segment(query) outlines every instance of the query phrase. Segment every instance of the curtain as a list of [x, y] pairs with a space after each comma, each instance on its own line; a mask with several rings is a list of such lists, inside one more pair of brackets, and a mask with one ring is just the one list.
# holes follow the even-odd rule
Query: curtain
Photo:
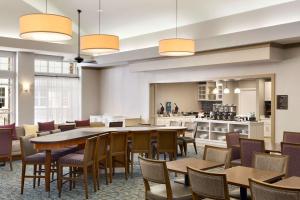
[[80, 82], [79, 78], [57, 77], [36, 76], [35, 79], [35, 123], [40, 122], [52, 121], [53, 119], [57, 123], [64, 123], [67, 121], [71, 121], [79, 119], [80, 113]]

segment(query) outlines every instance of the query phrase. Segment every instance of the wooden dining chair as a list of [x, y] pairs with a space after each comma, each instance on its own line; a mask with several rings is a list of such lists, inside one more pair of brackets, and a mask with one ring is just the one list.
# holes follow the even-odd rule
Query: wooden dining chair
[[145, 200], [163, 200], [161, 199], [169, 200], [188, 200], [192, 199], [191, 189], [182, 184], [171, 182], [169, 176], [166, 164], [166, 161], [152, 160], [144, 158], [139, 156], [140, 167], [143, 178], [145, 190]]
[[252, 167], [253, 165], [252, 161], [253, 163], [254, 154], [257, 153], [264, 153], [265, 151], [265, 147], [264, 140], [251, 139], [245, 138], [240, 138], [240, 142], [241, 160], [241, 166]]
[[152, 131], [134, 131], [129, 133], [131, 137], [131, 142], [129, 142], [128, 151], [129, 149], [129, 155], [130, 153], [129, 159], [131, 167], [131, 177], [133, 177], [133, 172], [134, 158], [134, 154], [139, 153], [137, 154], [144, 155], [145, 155], [146, 158], [150, 158], [152, 157], [151, 150], [152, 152], [151, 145], [151, 141]]
[[300, 189], [298, 188], [292, 188], [277, 186], [276, 185], [263, 182], [253, 179], [249, 179], [250, 188], [251, 194], [253, 200], [300, 200]]
[[205, 145], [204, 149], [203, 160], [211, 161], [216, 162], [223, 163], [225, 168], [229, 168], [230, 167], [231, 153], [231, 149], [229, 148], [225, 148], [217, 147], [213, 146]]
[[284, 131], [283, 136], [283, 142], [287, 143], [291, 143], [300, 144], [300, 132], [296, 132]]
[[106, 184], [108, 184], [108, 179], [109, 177], [107, 171], [109, 159], [108, 155], [109, 143], [109, 133], [105, 134], [100, 134], [102, 135], [98, 136], [97, 141], [95, 153], [95, 157], [96, 161], [95, 164], [95, 168], [97, 183], [97, 188], [99, 191], [100, 187], [100, 170], [101, 168], [104, 169], [105, 174]]
[[13, 170], [12, 163], [12, 145], [13, 129], [11, 128], [0, 128], [0, 160], [5, 161], [9, 161], [10, 165], [10, 168], [11, 172]]
[[[59, 197], [61, 197], [63, 179], [69, 181], [70, 186], [70, 190], [71, 190], [73, 186], [73, 182], [74, 182], [80, 178], [79, 175], [83, 173], [83, 178], [82, 178], [84, 185], [85, 194], [85, 198], [88, 199], [88, 168], [91, 167], [92, 169], [92, 173], [94, 188], [94, 192], [96, 192], [97, 188], [97, 184], [95, 168], [95, 153], [97, 141], [97, 137], [87, 138], [85, 145], [84, 154], [80, 154], [72, 153], [59, 158], [58, 163], [58, 185]], [[70, 170], [68, 175], [67, 176], [63, 174], [63, 168], [68, 166]]]
[[159, 161], [160, 154], [164, 154], [164, 159], [166, 159], [166, 154], [170, 155], [169, 156], [169, 160], [176, 160], [177, 158], [177, 131], [169, 131], [161, 130], [157, 132], [157, 142], [155, 143], [153, 143], [153, 148], [157, 158]]
[[190, 182], [192, 192], [193, 200], [203, 199], [205, 198], [223, 200], [230, 200], [226, 174], [211, 173], [187, 167], [188, 174]]
[[110, 139], [109, 158], [109, 171], [110, 183], [112, 183], [112, 177], [114, 173], [116, 167], [123, 167], [125, 170], [125, 178], [127, 181], [128, 175], [128, 133], [126, 132], [111, 132], [110, 135]]
[[287, 174], [287, 170], [289, 157], [286, 155], [279, 155], [263, 153], [255, 153], [253, 162], [253, 166], [254, 168], [268, 171], [273, 171], [281, 173]]
[[[185, 156], [187, 155], [187, 145], [191, 143], [192, 144], [193, 144], [196, 155], [198, 153], [197, 150], [195, 138], [196, 138], [197, 130], [197, 123], [195, 122], [187, 122], [183, 125], [186, 127], [187, 127], [187, 131], [185, 131], [185, 136], [179, 137], [178, 140], [182, 140], [184, 149], [183, 148]], [[192, 136], [187, 136], [187, 134], [192, 134]]]
[[240, 133], [236, 132], [231, 132], [226, 134], [226, 140], [227, 148], [231, 148], [232, 149], [231, 164], [232, 166], [236, 166], [241, 165], [240, 147], [240, 140], [239, 142], [240, 137]]
[[281, 145], [282, 154], [285, 155], [289, 156], [287, 173], [287, 177], [294, 176], [300, 176], [300, 161], [299, 157], [300, 153], [300, 144], [284, 143], [284, 141]]

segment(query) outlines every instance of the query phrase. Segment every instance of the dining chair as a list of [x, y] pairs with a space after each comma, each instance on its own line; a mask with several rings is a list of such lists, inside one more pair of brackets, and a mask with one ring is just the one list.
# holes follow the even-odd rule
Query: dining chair
[[58, 125], [58, 129], [62, 130], [60, 131], [63, 132], [75, 129], [76, 127], [75, 123], [68, 123], [70, 124], [66, 124]]
[[263, 153], [255, 153], [254, 155], [253, 166], [254, 168], [268, 171], [272, 171], [282, 173], [287, 174], [287, 172], [288, 160], [289, 160], [287, 155], [279, 155]]
[[109, 127], [123, 127], [123, 121], [119, 121], [117, 122], [109, 122]]
[[12, 163], [12, 145], [13, 129], [11, 128], [0, 128], [0, 160], [7, 161], [9, 161], [10, 165], [10, 169], [11, 171], [13, 170]]
[[110, 139], [109, 158], [109, 171], [110, 183], [112, 183], [112, 177], [114, 173], [116, 167], [124, 167], [125, 171], [125, 178], [127, 181], [128, 175], [128, 133], [124, 132], [111, 132], [110, 135]]
[[157, 132], [157, 141], [156, 143], [152, 143], [153, 148], [157, 158], [159, 161], [160, 154], [164, 154], [164, 159], [166, 159], [166, 154], [170, 155], [169, 156], [169, 160], [176, 160], [177, 158], [177, 131], [161, 130]]
[[140, 167], [143, 178], [145, 190], [145, 199], [150, 200], [160, 200], [164, 199], [169, 200], [188, 200], [192, 199], [192, 196], [190, 188], [182, 184], [171, 182], [169, 176], [166, 164], [166, 161], [152, 160], [144, 158], [139, 156]]
[[244, 138], [240, 138], [240, 142], [241, 160], [241, 165], [247, 167], [252, 167], [253, 165], [252, 161], [255, 153], [261, 153], [265, 152], [265, 145], [263, 140], [252, 139]]
[[146, 158], [150, 158], [152, 157], [151, 152], [151, 141], [152, 131], [134, 131], [129, 133], [131, 136], [131, 142], [129, 143], [128, 150], [130, 155], [129, 157], [131, 168], [131, 177], [133, 177], [133, 172], [134, 158], [134, 154], [139, 153], [137, 154], [144, 154]]
[[240, 133], [236, 132], [231, 132], [226, 134], [226, 140], [227, 148], [231, 148], [232, 149], [231, 164], [232, 166], [236, 166], [241, 165], [240, 147], [240, 141], [239, 143]]
[[100, 187], [100, 178], [99, 173], [100, 175], [100, 169], [103, 168], [105, 173], [106, 184], [108, 184], [108, 179], [109, 177], [107, 171], [109, 158], [108, 158], [109, 140], [109, 133], [105, 134], [100, 134], [102, 135], [98, 136], [97, 141], [95, 153], [95, 157], [96, 161], [95, 164], [97, 184], [97, 188], [99, 191]]
[[[94, 192], [96, 192], [97, 188], [97, 184], [95, 168], [95, 153], [97, 141], [97, 137], [94, 137], [86, 139], [85, 145], [84, 154], [80, 154], [72, 153], [59, 158], [58, 163], [58, 185], [59, 197], [61, 197], [63, 179], [69, 181], [70, 186], [70, 190], [72, 189], [73, 183], [74, 182], [79, 179], [79, 175], [83, 173], [83, 178], [82, 178], [84, 186], [85, 194], [85, 198], [88, 199], [88, 168], [91, 167], [92, 169], [92, 173], [94, 188]], [[70, 170], [68, 175], [67, 176], [63, 174], [63, 168], [68, 166]]]
[[[197, 150], [195, 138], [196, 138], [197, 130], [197, 122], [185, 122], [184, 127], [187, 127], [187, 132], [186, 130], [185, 136], [179, 137], [178, 136], [178, 140], [182, 140], [183, 145], [184, 149], [183, 149], [186, 157], [187, 154], [187, 146], [190, 142], [191, 143], [194, 145], [194, 149], [196, 154], [198, 153]], [[192, 137], [186, 136], [188, 134], [186, 133], [191, 134], [192, 134]]]
[[[20, 137], [21, 155], [22, 165], [21, 186], [21, 195], [22, 193], [23, 195], [25, 178], [32, 178], [33, 180], [33, 188], [35, 188], [36, 184], [36, 179], [40, 179], [41, 178], [45, 179], [45, 176], [40, 174], [46, 172], [42, 169], [37, 170], [37, 166], [40, 166], [45, 165], [46, 156], [44, 152], [36, 152], [34, 145], [29, 141], [35, 137], [34, 135], [28, 135], [30, 136], [26, 136]], [[51, 171], [52, 173], [56, 172], [56, 168], [53, 167], [53, 166], [59, 158], [59, 154], [51, 154]], [[28, 165], [32, 165], [33, 167], [33, 175], [26, 175], [26, 169]]]
[[75, 120], [76, 129], [77, 128], [90, 127], [90, 119], [86, 120]]
[[300, 132], [294, 132], [284, 131], [283, 138], [283, 142], [287, 143], [291, 143], [300, 144]]
[[196, 200], [205, 198], [223, 200], [230, 200], [226, 174], [211, 173], [187, 167], [188, 174], [190, 182], [192, 192], [193, 200]]
[[182, 122], [180, 121], [170, 121], [169, 126], [182, 126]]
[[204, 149], [203, 160], [211, 161], [216, 162], [223, 163], [225, 168], [229, 168], [230, 166], [231, 153], [231, 149], [227, 148], [216, 147], [214, 146], [205, 145]]
[[289, 156], [289, 158], [287, 172], [287, 177], [294, 176], [300, 176], [300, 161], [299, 157], [300, 153], [300, 144], [285, 143], [281, 143], [281, 146], [282, 154], [285, 155]]
[[276, 185], [263, 182], [253, 179], [249, 179], [250, 188], [251, 194], [253, 200], [300, 200], [300, 189], [298, 188], [289, 188], [285, 187], [277, 186]]

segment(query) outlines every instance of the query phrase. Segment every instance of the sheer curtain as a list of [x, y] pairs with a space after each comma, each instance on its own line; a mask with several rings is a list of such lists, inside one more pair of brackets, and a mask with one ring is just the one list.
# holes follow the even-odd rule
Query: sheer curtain
[[80, 83], [79, 78], [58, 77], [36, 76], [35, 79], [35, 123], [40, 122], [50, 121], [54, 120], [56, 124], [57, 123], [65, 123], [63, 122], [79, 119], [80, 111]]

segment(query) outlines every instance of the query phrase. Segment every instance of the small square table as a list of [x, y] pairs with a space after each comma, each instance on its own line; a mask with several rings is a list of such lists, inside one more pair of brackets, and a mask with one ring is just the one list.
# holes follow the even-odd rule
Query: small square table
[[184, 158], [186, 159], [181, 159], [173, 161], [166, 162], [167, 168], [169, 171], [179, 173], [184, 174], [185, 178], [184, 184], [188, 186], [189, 185], [189, 181], [187, 169], [188, 166], [195, 169], [202, 170], [206, 170], [225, 165], [222, 163], [204, 160], [200, 159], [192, 158]]
[[275, 183], [274, 184], [274, 185], [284, 187], [299, 188], [300, 188], [300, 177], [292, 176], [294, 177], [290, 177], [282, 180]]
[[225, 170], [225, 173], [227, 178], [227, 182], [232, 185], [235, 185], [240, 187], [240, 197], [242, 200], [246, 200], [247, 198], [247, 188], [249, 188], [249, 178], [253, 178], [264, 182], [271, 182], [277, 180], [285, 175], [284, 173], [275, 172], [271, 171], [267, 171], [248, 167], [238, 166], [237, 167], [229, 168]]

